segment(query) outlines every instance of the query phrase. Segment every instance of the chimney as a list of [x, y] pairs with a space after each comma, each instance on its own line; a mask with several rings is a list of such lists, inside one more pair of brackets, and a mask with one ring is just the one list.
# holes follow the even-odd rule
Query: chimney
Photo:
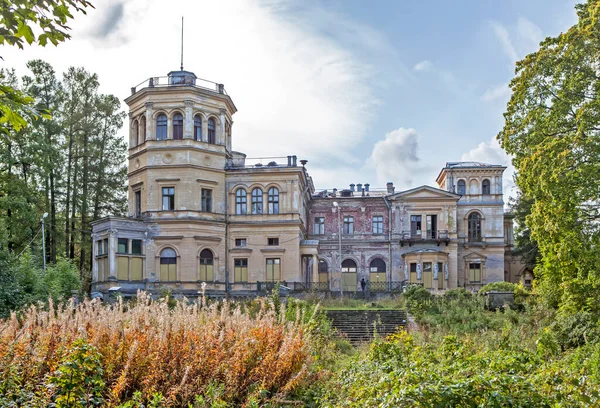
[[337, 188], [333, 188], [333, 197], [337, 197]]
[[393, 194], [395, 190], [395, 188], [393, 184], [393, 182], [389, 182], [386, 184], [387, 188], [387, 193], [389, 194]]
[[361, 192], [362, 190], [362, 184], [360, 183], [359, 182], [356, 186], [357, 190], [357, 192]]
[[292, 166], [295, 167], [297, 166], [297, 157], [298, 156], [294, 155], [292, 157]]
[[287, 165], [288, 167], [291, 166], [292, 158], [292, 156], [287, 156]]
[[218, 92], [220, 94], [224, 94], [224, 85], [222, 84], [217, 84]]
[[366, 192], [370, 192], [369, 191], [370, 184], [369, 183], [365, 183], [364, 186]]
[[355, 184], [350, 184], [350, 189], [353, 193], [355, 190]]

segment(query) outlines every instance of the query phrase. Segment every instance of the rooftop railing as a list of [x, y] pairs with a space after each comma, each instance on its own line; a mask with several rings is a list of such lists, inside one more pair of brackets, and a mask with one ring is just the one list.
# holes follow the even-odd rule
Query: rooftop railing
[[223, 84], [217, 83], [199, 78], [195, 78], [192, 76], [161, 76], [157, 77], [152, 77], [145, 80], [139, 84], [131, 88], [131, 95], [135, 94], [136, 92], [145, 88], [168, 87], [191, 87], [208, 90], [214, 92], [225, 95], [227, 95]]

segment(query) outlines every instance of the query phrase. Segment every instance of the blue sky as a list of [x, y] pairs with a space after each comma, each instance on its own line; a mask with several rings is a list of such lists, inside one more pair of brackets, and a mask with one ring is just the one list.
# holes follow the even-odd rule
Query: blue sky
[[[378, 1], [341, 0], [319, 1], [274, 0], [170, 1], [168, 8], [161, 0], [96, 0], [96, 9], [72, 22], [72, 40], [56, 48], [29, 47], [25, 50], [3, 50], [3, 67], [14, 67], [23, 75], [27, 59], [44, 58], [61, 72], [74, 65], [99, 73], [102, 91], [126, 98], [130, 87], [151, 76], [163, 75], [179, 66], [179, 23], [183, 9], [186, 20], [185, 68], [193, 71], [200, 77], [223, 83], [240, 111], [234, 116], [233, 147], [253, 157], [295, 154], [306, 159], [317, 188], [345, 187], [350, 183], [369, 183], [380, 188], [391, 180], [401, 189], [434, 183], [437, 173], [446, 161], [473, 160], [509, 165], [509, 160], [493, 140], [503, 124], [502, 114], [510, 95], [507, 85], [514, 73], [514, 62], [534, 50], [541, 39], [566, 30], [577, 21], [571, 0]], [[510, 188], [511, 168], [505, 174], [506, 191]]]

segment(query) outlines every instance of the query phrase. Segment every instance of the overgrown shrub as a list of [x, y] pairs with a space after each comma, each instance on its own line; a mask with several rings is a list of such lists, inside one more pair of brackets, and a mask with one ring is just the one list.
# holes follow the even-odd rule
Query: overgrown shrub
[[[103, 399], [106, 406], [117, 406], [135, 397], [148, 407], [154, 403], [164, 407], [193, 405], [197, 396], [207, 399], [218, 400], [236, 406], [254, 401], [258, 404], [273, 403], [292, 394], [308, 384], [315, 374], [312, 370], [312, 362], [319, 353], [312, 345], [312, 321], [296, 309], [298, 319], [287, 320], [285, 305], [281, 305], [281, 312], [278, 316], [268, 299], [259, 300], [263, 304], [254, 318], [227, 302], [206, 306], [200, 301], [193, 303], [178, 301], [172, 311], [165, 300], [153, 301], [148, 294], [139, 293], [137, 301], [130, 304], [103, 305], [97, 301], [86, 301], [74, 307], [73, 303], [55, 308], [51, 305], [48, 309], [32, 306], [19, 317], [14, 313], [9, 320], [0, 321], [0, 404], [8, 407], [16, 401], [36, 402], [35, 406], [48, 406], [56, 392], [45, 392], [48, 375], [57, 377], [56, 386], [66, 387], [61, 381], [68, 377], [67, 368], [79, 364], [93, 379], [101, 372], [101, 381], [105, 384], [100, 395], [92, 394]], [[101, 371], [93, 371], [94, 364], [86, 365], [97, 351]]]

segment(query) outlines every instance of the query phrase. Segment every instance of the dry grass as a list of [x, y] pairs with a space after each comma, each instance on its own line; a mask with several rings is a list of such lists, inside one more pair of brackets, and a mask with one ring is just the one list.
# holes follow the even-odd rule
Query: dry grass
[[141, 391], [145, 401], [154, 393], [161, 393], [165, 398], [162, 406], [185, 406], [217, 384], [223, 401], [242, 406], [253, 398], [281, 399], [304, 384], [309, 375], [311, 360], [304, 316], [299, 316], [294, 323], [283, 321], [284, 312], [278, 314], [262, 299], [257, 313], [252, 316], [227, 302], [207, 306], [202, 300], [195, 303], [179, 302], [171, 310], [165, 301], [153, 301], [146, 293], [139, 293], [136, 303], [104, 305], [96, 301], [86, 301], [76, 306], [70, 304], [52, 308], [32, 307], [18, 317], [14, 314], [8, 319], [0, 322], [0, 397], [7, 401], [28, 395], [42, 401], [53, 401], [55, 390], [48, 386], [48, 379], [64, 362], [74, 341], [80, 338], [100, 352], [103, 386], [102, 392], [103, 406], [116, 406], [130, 399], [135, 391]]

